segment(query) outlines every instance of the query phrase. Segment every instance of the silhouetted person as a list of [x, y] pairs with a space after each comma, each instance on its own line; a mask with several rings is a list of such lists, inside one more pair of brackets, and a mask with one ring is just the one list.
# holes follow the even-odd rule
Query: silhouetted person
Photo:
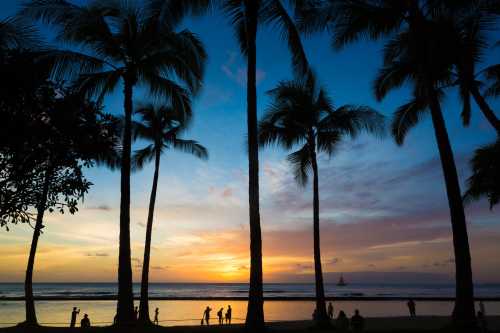
[[157, 308], [155, 309], [154, 324], [158, 325], [159, 323], [159, 318], [158, 320], [159, 312], [159, 308]]
[[118, 321], [118, 313], [116, 313], [113, 319], [113, 324], [116, 325], [117, 325]]
[[220, 308], [220, 309], [217, 313], [219, 324], [220, 325], [224, 324], [223, 323], [223, 308]]
[[232, 313], [232, 309], [230, 305], [228, 305], [227, 311], [225, 315], [226, 324], [231, 324]]
[[82, 319], [80, 325], [81, 323], [81, 328], [90, 328], [91, 326], [91, 324], [87, 314], [84, 314], [84, 317]]
[[137, 322], [138, 318], [138, 306], [135, 306], [134, 311], [134, 318]]
[[356, 309], [354, 314], [351, 319], [351, 327], [353, 332], [363, 332], [364, 330], [364, 318], [359, 314], [359, 310]]
[[477, 316], [477, 320], [479, 328], [481, 333], [485, 333], [488, 331], [487, 327], [487, 323], [484, 315], [482, 311], [478, 311]]
[[411, 317], [415, 317], [416, 315], [416, 305], [413, 299], [409, 299], [407, 303], [407, 304], [409, 311]]
[[336, 326], [339, 331], [348, 331], [349, 327], [349, 320], [346, 315], [344, 311], [341, 310], [336, 320]]
[[316, 308], [315, 308], [312, 314], [312, 319], [313, 321], [317, 321], [317, 312]]
[[479, 304], [479, 308], [482, 313], [483, 316], [487, 316], [486, 315], [485, 307], [483, 301], [480, 301]]
[[76, 306], [75, 308], [74, 306], [71, 315], [70, 327], [73, 328], [75, 327], [76, 323], [77, 316], [80, 312], [80, 309], [77, 310]]
[[208, 327], [210, 318], [210, 313], [212, 309], [211, 309], [208, 305], [204, 311], [204, 318], [207, 325]]
[[327, 312], [329, 318], [332, 319], [333, 319], [334, 313], [334, 309], [332, 303], [333, 302], [329, 302]]

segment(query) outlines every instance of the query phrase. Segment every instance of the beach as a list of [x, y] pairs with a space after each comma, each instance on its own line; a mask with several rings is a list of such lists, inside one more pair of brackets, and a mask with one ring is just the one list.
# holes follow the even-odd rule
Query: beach
[[[400, 317], [365, 318], [366, 332], [378, 332], [382, 333], [387, 332], [453, 332], [453, 330], [446, 328], [450, 321], [450, 317], [440, 316], [422, 316], [416, 318]], [[242, 324], [218, 326], [220, 325], [205, 326], [196, 326], [178, 325], [168, 328], [160, 326], [155, 327], [131, 329], [129, 332], [168, 332], [174, 333], [181, 332], [185, 333], [212, 332], [239, 332], [243, 330]], [[268, 332], [331, 332], [333, 328], [323, 329], [314, 328], [314, 322], [307, 320], [302, 321], [290, 321], [268, 322], [267, 325]], [[10, 327], [8, 328], [0, 328], [0, 333], [12, 333], [31, 332], [35, 331], [41, 333], [56, 332], [54, 333], [78, 332], [82, 330], [78, 328], [74, 329], [59, 327], [40, 327], [36, 329], [19, 327]], [[488, 326], [491, 332], [496, 332], [500, 331], [500, 316], [487, 317]], [[93, 327], [84, 331], [88, 332], [105, 333], [122, 331], [109, 327]]]

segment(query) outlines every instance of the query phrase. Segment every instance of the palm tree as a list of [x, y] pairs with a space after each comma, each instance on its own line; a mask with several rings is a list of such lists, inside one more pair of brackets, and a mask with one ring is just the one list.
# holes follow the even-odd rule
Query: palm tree
[[139, 85], [145, 86], [154, 97], [163, 99], [179, 112], [188, 115], [192, 114], [189, 101], [192, 95], [197, 93], [201, 85], [206, 55], [200, 40], [188, 30], [176, 31], [177, 25], [160, 24], [157, 16], [150, 15], [149, 8], [140, 8], [134, 2], [95, 0], [80, 6], [61, 0], [34, 0], [23, 7], [22, 15], [44, 22], [58, 29], [57, 38], [77, 47], [76, 50], [63, 50], [48, 52], [47, 56], [54, 61], [53, 77], [72, 79], [78, 77], [76, 84], [80, 90], [101, 101], [104, 97], [114, 91], [122, 84], [124, 97], [124, 132], [122, 145], [119, 254], [117, 320], [118, 325], [127, 325], [133, 322], [133, 304], [130, 241], [130, 182], [131, 160], [131, 138], [134, 88]]
[[446, 33], [440, 34], [444, 29], [431, 22], [423, 20], [396, 36], [393, 41], [386, 46], [384, 66], [380, 71], [375, 82], [375, 91], [377, 99], [381, 100], [392, 90], [409, 81], [413, 86], [413, 99], [408, 103], [399, 107], [395, 113], [392, 125], [392, 133], [397, 143], [401, 145], [410, 129], [416, 125], [426, 113], [430, 113], [441, 160], [445, 181], [451, 217], [456, 268], [456, 298], [453, 316], [455, 323], [462, 322], [467, 327], [475, 324], [475, 318], [471, 261], [467, 230], [458, 177], [452, 149], [449, 139], [441, 109], [440, 100], [443, 94], [441, 87], [451, 83], [450, 70], [447, 66], [446, 50], [448, 46]]
[[472, 176], [468, 179], [468, 188], [464, 196], [466, 202], [479, 199], [484, 197], [488, 198], [491, 209], [500, 202], [500, 173], [497, 171], [500, 170], [500, 138], [495, 143], [487, 145], [476, 150], [475, 154], [471, 162], [473, 172]]
[[154, 105], [146, 105], [137, 109], [136, 113], [140, 115], [140, 122], [134, 123], [134, 136], [146, 140], [151, 143], [144, 148], [136, 151], [133, 159], [135, 168], [141, 169], [145, 163], [154, 160], [155, 166], [146, 227], [146, 237], [142, 272], [139, 320], [144, 323], [150, 323], [148, 296], [149, 266], [150, 260], [150, 254], [153, 220], [156, 197], [161, 155], [167, 150], [177, 150], [186, 152], [202, 159], [208, 159], [207, 149], [195, 141], [182, 139], [178, 137], [187, 129], [188, 122], [183, 114], [168, 106], [155, 107]]
[[281, 0], [223, 0], [223, 8], [230, 18], [235, 30], [235, 34], [241, 50], [247, 61], [247, 121], [249, 176], [249, 214], [250, 236], [250, 279], [249, 298], [245, 325], [249, 331], [258, 331], [264, 329], [262, 260], [262, 244], [260, 220], [259, 195], [259, 166], [258, 143], [257, 101], [256, 82], [256, 55], [257, 49], [256, 40], [258, 26], [264, 23], [272, 24], [279, 29], [281, 34], [286, 40], [292, 55], [292, 62], [294, 70], [299, 74], [309, 73], [309, 67], [298, 31]]
[[416, 125], [426, 112], [430, 111], [440, 155], [445, 181], [451, 218], [456, 270], [456, 298], [453, 318], [455, 323], [462, 321], [466, 324], [475, 324], [472, 271], [467, 229], [456, 168], [452, 150], [441, 109], [440, 101], [443, 87], [452, 85], [454, 81], [451, 75], [454, 64], [453, 59], [447, 58], [448, 50], [457, 47], [449, 37], [449, 26], [444, 24], [443, 20], [435, 20], [450, 10], [468, 10], [470, 4], [477, 1], [444, 0], [438, 1], [428, 0], [390, 1], [360, 0], [356, 1], [344, 0], [328, 0], [303, 7], [301, 11], [301, 28], [309, 32], [326, 29], [332, 32], [332, 43], [336, 48], [340, 48], [363, 37], [375, 40], [385, 37], [391, 37], [384, 47], [384, 66], [380, 72], [375, 84], [375, 92], [378, 99], [383, 99], [389, 91], [408, 82], [412, 83], [414, 88], [412, 101], [400, 107], [395, 114], [392, 127], [393, 136], [398, 144], [402, 144], [409, 129]]
[[487, 34], [495, 23], [495, 14], [483, 9], [481, 6], [474, 6], [472, 9], [461, 14], [453, 11], [449, 12], [444, 19], [449, 22], [450, 32], [450, 38], [456, 41], [456, 47], [448, 50], [450, 59], [455, 63], [457, 82], [463, 106], [462, 118], [465, 126], [469, 124], [471, 115], [471, 110], [470, 99], [472, 97], [487, 120], [500, 136], [500, 120], [490, 106], [481, 92], [480, 88], [482, 84], [478, 78], [484, 73], [494, 73], [497, 66], [491, 66], [482, 71], [477, 71], [478, 64], [483, 60], [483, 56], [485, 52], [490, 46], [488, 42]]
[[291, 150], [298, 145], [300, 148], [288, 156], [288, 160], [293, 166], [295, 178], [300, 185], [305, 186], [312, 170], [313, 176], [313, 206], [314, 256], [317, 322], [321, 325], [329, 325], [329, 320], [326, 310], [320, 249], [319, 204], [319, 188], [317, 154], [324, 153], [331, 156], [345, 136], [355, 137], [359, 132], [364, 130], [373, 133], [383, 133], [383, 118], [380, 114], [366, 106], [359, 106], [345, 105], [335, 109], [325, 90], [318, 86], [313, 76], [293, 81], [281, 82], [277, 87], [269, 92], [272, 102], [259, 126], [259, 143], [263, 146], [277, 144], [287, 150]]

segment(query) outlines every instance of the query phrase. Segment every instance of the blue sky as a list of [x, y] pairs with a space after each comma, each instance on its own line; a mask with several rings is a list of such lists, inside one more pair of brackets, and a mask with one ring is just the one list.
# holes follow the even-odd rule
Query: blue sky
[[[169, 151], [162, 160], [153, 245], [153, 281], [246, 281], [248, 272], [247, 161], [245, 146], [246, 119], [245, 60], [240, 54], [227, 19], [218, 12], [190, 20], [183, 25], [198, 34], [205, 45], [209, 58], [202, 92], [195, 102], [195, 120], [186, 137], [196, 139], [209, 149], [209, 161], [200, 161], [191, 156]], [[326, 272], [356, 271], [429, 272], [449, 277], [453, 274], [451, 239], [447, 203], [431, 122], [427, 118], [411, 132], [403, 147], [397, 147], [391, 138], [379, 139], [363, 136], [353, 141], [347, 139], [333, 159], [320, 158], [320, 178], [323, 259]], [[72, 280], [114, 281], [116, 269], [119, 205], [119, 175], [103, 168], [87, 170], [88, 177], [94, 184], [76, 216], [48, 216], [46, 234], [42, 237], [35, 276], [39, 281]], [[312, 268], [311, 227], [312, 214], [310, 185], [305, 190], [295, 184], [283, 151], [268, 148], [261, 150], [261, 195], [265, 274], [268, 280], [281, 281], [307, 280]], [[332, 49], [327, 34], [304, 37], [304, 44], [310, 61], [336, 105], [355, 104], [371, 106], [390, 118], [392, 112], [409, 98], [407, 87], [392, 93], [381, 103], [376, 101], [372, 92], [372, 81], [381, 63], [381, 43], [362, 41], [337, 52]], [[500, 260], [486, 255], [499, 249], [500, 231], [497, 211], [490, 212], [485, 201], [467, 208], [475, 270], [478, 281], [500, 282]], [[475, 148], [494, 140], [494, 133], [474, 104], [471, 125], [464, 129], [460, 122], [460, 106], [456, 91], [450, 90], [442, 104], [462, 183], [469, 173], [467, 162]], [[262, 28], [258, 36], [258, 109], [261, 116], [269, 102], [265, 93], [280, 81], [292, 78], [288, 50], [276, 31], [270, 28]], [[152, 173], [152, 166], [132, 176], [132, 245], [135, 267], [139, 268]], [[7, 255], [0, 259], [0, 266], [10, 267], [0, 273], [0, 281], [21, 281], [30, 238], [30, 228], [18, 225], [9, 233], [0, 230], [0, 239]], [[107, 112], [122, 114], [122, 98], [120, 89], [105, 100]], [[14, 13], [19, 1], [5, 0], [0, 6], [4, 17]], [[73, 263], [86, 261], [97, 268], [83, 274]], [[500, 50], [491, 50], [484, 64], [499, 60]], [[65, 259], [50, 263], [54, 253], [65, 252]], [[500, 102], [492, 100], [493, 109], [500, 109]], [[138, 92], [139, 100], [148, 100]]]

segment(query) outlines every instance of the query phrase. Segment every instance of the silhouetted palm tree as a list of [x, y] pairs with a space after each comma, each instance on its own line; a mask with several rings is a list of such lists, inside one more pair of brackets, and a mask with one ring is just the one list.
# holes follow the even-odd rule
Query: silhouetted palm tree
[[306, 186], [311, 170], [313, 174], [313, 203], [314, 259], [316, 294], [316, 310], [318, 325], [329, 325], [329, 318], [326, 311], [320, 249], [319, 206], [319, 188], [317, 154], [324, 153], [331, 156], [345, 136], [356, 137], [360, 131], [366, 131], [380, 134], [384, 131], [383, 116], [366, 106], [345, 105], [335, 109], [325, 90], [317, 85], [316, 81], [312, 76], [292, 81], [282, 82], [274, 89], [268, 92], [272, 98], [271, 104], [259, 125], [259, 141], [262, 146], [277, 144], [290, 151], [299, 145], [300, 148], [288, 156], [289, 162], [293, 165], [295, 178], [300, 185]]
[[153, 220], [160, 166], [160, 158], [162, 154], [168, 150], [176, 150], [186, 152], [202, 159], [208, 159], [207, 149], [195, 141], [191, 140], [185, 140], [178, 137], [187, 129], [188, 122], [183, 114], [170, 107], [156, 107], [153, 105], [147, 105], [137, 109], [136, 113], [140, 115], [140, 122], [134, 122], [133, 136], [152, 142], [144, 148], [135, 152], [133, 159], [135, 168], [141, 169], [146, 163], [154, 160], [155, 166], [146, 227], [146, 235], [143, 264], [142, 272], [139, 320], [145, 323], [150, 323], [148, 295], [150, 254]]
[[486, 196], [490, 204], [490, 208], [499, 203], [500, 199], [500, 138], [494, 143], [477, 149], [471, 163], [473, 174], [468, 180], [468, 188], [464, 196], [465, 201], [477, 200]]
[[456, 40], [456, 47], [448, 49], [449, 59], [455, 64], [457, 81], [463, 106], [462, 118], [465, 125], [469, 125], [471, 114], [471, 109], [470, 100], [471, 96], [479, 107], [483, 114], [496, 131], [500, 134], [500, 120], [487, 102], [480, 90], [482, 83], [479, 79], [483, 73], [490, 74], [494, 73], [497, 66], [491, 66], [482, 71], [477, 71], [477, 66], [482, 62], [485, 51], [492, 45], [488, 42], [487, 33], [492, 30], [496, 20], [493, 14], [479, 6], [473, 6], [471, 9], [462, 13], [456, 13], [452, 10], [441, 18], [448, 22], [450, 29], [450, 34], [449, 38]]
[[440, 105], [441, 87], [453, 85], [452, 72], [453, 60], [447, 57], [449, 49], [456, 46], [449, 37], [449, 27], [436, 18], [451, 10], [457, 11], [466, 10], [477, 1], [447, 0], [436, 1], [432, 0], [422, 1], [418, 0], [400, 1], [384, 0], [380, 1], [370, 0], [325, 0], [316, 4], [304, 6], [301, 12], [301, 27], [308, 32], [327, 29], [332, 32], [332, 43], [337, 49], [364, 37], [375, 39], [390, 37], [384, 48], [384, 66], [377, 78], [375, 86], [377, 99], [383, 99], [389, 91], [410, 81], [414, 86], [413, 101], [400, 107], [396, 113], [393, 123], [393, 134], [398, 144], [402, 144], [409, 129], [417, 124], [423, 115], [430, 109], [444, 174], [452, 224], [456, 271], [456, 299], [453, 314], [454, 321], [475, 324], [475, 318], [471, 262], [466, 223], [456, 168], [452, 151]]
[[157, 16], [150, 14], [149, 8], [140, 8], [136, 2], [95, 0], [88, 4], [79, 6], [63, 0], [33, 0], [24, 7], [21, 14], [42, 21], [58, 28], [58, 39], [77, 46], [77, 50], [57, 51], [49, 52], [48, 57], [54, 60], [54, 76], [69, 79], [79, 76], [76, 84], [82, 91], [101, 100], [123, 83], [125, 123], [122, 148], [120, 218], [120, 237], [118, 279], [118, 326], [133, 323], [133, 310], [132, 276], [130, 246], [130, 180], [131, 158], [131, 130], [134, 86], [141, 85], [148, 89], [152, 96], [164, 99], [180, 112], [190, 116], [191, 111], [189, 102], [191, 95], [197, 93], [201, 85], [206, 56], [203, 46], [197, 37], [187, 30], [176, 32], [177, 25], [160, 24]]
[[383, 99], [388, 92], [400, 86], [405, 82], [413, 83], [413, 100], [402, 106], [396, 111], [392, 125], [392, 133], [397, 143], [402, 145], [409, 130], [417, 124], [426, 113], [430, 112], [440, 155], [445, 181], [451, 217], [456, 268], [456, 300], [453, 315], [455, 322], [463, 321], [465, 325], [474, 324], [475, 313], [474, 308], [473, 287], [471, 263], [467, 229], [456, 167], [452, 150], [441, 109], [440, 100], [443, 94], [441, 87], [450, 83], [449, 68], [445, 65], [449, 62], [445, 55], [447, 47], [446, 34], [440, 36], [441, 28], [429, 22], [420, 21], [408, 30], [403, 32], [386, 47], [386, 56], [384, 65], [377, 78], [375, 84], [376, 95], [379, 100]]
[[256, 40], [258, 26], [265, 23], [272, 24], [279, 29], [281, 34], [287, 42], [292, 55], [292, 63], [296, 72], [300, 74], [308, 73], [309, 67], [300, 39], [298, 31], [281, 0], [223, 0], [224, 9], [230, 18], [235, 30], [235, 34], [240, 47], [241, 53], [247, 58], [247, 126], [249, 170], [249, 203], [250, 237], [250, 280], [249, 297], [246, 320], [246, 328], [252, 331], [262, 330], [264, 326], [263, 296], [262, 259], [262, 245], [259, 202], [259, 176], [258, 135], [256, 77], [256, 55], [257, 49]]

